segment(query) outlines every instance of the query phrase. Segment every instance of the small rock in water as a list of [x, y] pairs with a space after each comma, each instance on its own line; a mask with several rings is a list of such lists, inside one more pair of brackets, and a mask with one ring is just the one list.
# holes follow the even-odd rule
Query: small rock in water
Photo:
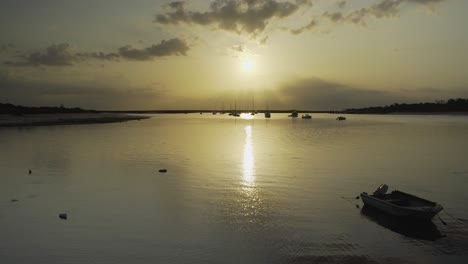
[[18, 202], [20, 200], [16, 199], [11, 199], [11, 202]]
[[166, 173], [167, 171], [167, 169], [160, 169], [159, 172], [162, 173]]
[[61, 213], [60, 215], [59, 213], [59, 218], [65, 220], [67, 220], [68, 217], [66, 213]]

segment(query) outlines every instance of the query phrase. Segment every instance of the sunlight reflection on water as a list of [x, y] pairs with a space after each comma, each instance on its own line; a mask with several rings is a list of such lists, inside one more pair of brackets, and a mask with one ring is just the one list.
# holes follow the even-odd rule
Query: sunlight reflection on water
[[251, 125], [249, 125], [245, 127], [245, 140], [242, 166], [243, 172], [242, 177], [243, 175], [242, 181], [243, 179], [242, 185], [245, 187], [254, 187], [255, 185], [255, 160], [253, 152], [252, 139], [252, 129]]

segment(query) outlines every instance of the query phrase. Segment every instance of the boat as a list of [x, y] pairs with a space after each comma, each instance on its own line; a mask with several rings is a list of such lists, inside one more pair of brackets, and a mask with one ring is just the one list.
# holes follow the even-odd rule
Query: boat
[[365, 206], [369, 206], [393, 216], [423, 220], [429, 220], [439, 213], [443, 208], [440, 204], [403, 192], [395, 190], [387, 194], [388, 188], [387, 184], [382, 184], [371, 196], [365, 192], [361, 193], [360, 196]]
[[271, 114], [269, 110], [269, 104], [267, 100], [266, 107], [266, 111], [264, 113], [264, 117], [267, 118], [271, 118]]
[[312, 119], [312, 116], [308, 114], [304, 114], [306, 115], [302, 115], [302, 119]]
[[346, 119], [346, 117], [342, 116], [340, 116], [336, 118], [336, 120], [341, 121], [347, 120]]
[[287, 116], [289, 117], [293, 117], [294, 118], [298, 117], [298, 115], [297, 111], [293, 111], [290, 115]]

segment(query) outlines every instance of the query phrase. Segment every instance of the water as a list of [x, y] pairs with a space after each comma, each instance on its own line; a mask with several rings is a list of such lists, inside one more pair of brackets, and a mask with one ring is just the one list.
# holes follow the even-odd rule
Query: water
[[[284, 114], [273, 114], [271, 121], [258, 114], [252, 121], [225, 115], [190, 114], [186, 115], [154, 115], [149, 120], [111, 124], [0, 129], [0, 263], [307, 263], [468, 263], [468, 226], [442, 212], [441, 216], [448, 225], [444, 225], [436, 218], [432, 226], [420, 227], [386, 221], [381, 215], [361, 209], [361, 201], [350, 199], [363, 191], [371, 192], [381, 183], [439, 202], [455, 217], [468, 219], [468, 193], [466, 189], [468, 177], [468, 116], [349, 116], [347, 121], [337, 122], [334, 115], [314, 115], [312, 120], [292, 120]], [[68, 213], [68, 220], [59, 220], [58, 213]], [[158, 173], [164, 167], [168, 173]]]

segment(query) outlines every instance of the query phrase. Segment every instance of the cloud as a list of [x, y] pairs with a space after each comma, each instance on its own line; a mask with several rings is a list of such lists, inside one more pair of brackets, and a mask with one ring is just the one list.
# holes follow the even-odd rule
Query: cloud
[[176, 38], [168, 40], [164, 40], [160, 43], [143, 49], [135, 49], [130, 46], [126, 46], [119, 48], [118, 53], [121, 57], [128, 59], [137, 60], [149, 60], [153, 58], [153, 57], [172, 56], [182, 55], [185, 56], [190, 48], [184, 41]]
[[[165, 25], [176, 25], [181, 24], [198, 25], [238, 33], [244, 33], [254, 37], [254, 38], [263, 33], [273, 20], [283, 20], [295, 14], [302, 7], [308, 7], [312, 6], [312, 1], [308, 0], [285, 1], [271, 0], [215, 0], [211, 2], [208, 10], [203, 12], [189, 10], [185, 1], [180, 1], [172, 2], [166, 5], [171, 11], [164, 13], [157, 14], [153, 22]], [[373, 17], [378, 19], [399, 16], [401, 7], [405, 4], [430, 5], [446, 1], [448, 0], [386, 0], [372, 1], [370, 5], [346, 12], [342, 11], [347, 7], [347, 0], [338, 0], [335, 7], [340, 10], [325, 11], [320, 15], [312, 15], [307, 25], [294, 29], [289, 28], [280, 25], [272, 30], [279, 29], [297, 35], [307, 31], [314, 30], [323, 24], [321, 20], [327, 20], [336, 23], [348, 23], [366, 26], [367, 20]]]
[[117, 60], [121, 59], [132, 60], [150, 60], [156, 57], [173, 56], [177, 56], [181, 55], [186, 56], [190, 48], [185, 41], [177, 38], [167, 40], [163, 40], [158, 44], [154, 44], [149, 47], [141, 49], [136, 49], [129, 45], [119, 48], [117, 52], [109, 53], [100, 52], [78, 53], [73, 52], [73, 51], [68, 43], [55, 44], [50, 46], [43, 52], [35, 52], [25, 56], [22, 56], [23, 60], [21, 61], [6, 61], [5, 64], [12, 66], [70, 66], [82, 61], [91, 59], [98, 60]]
[[199, 25], [204, 26], [214, 26], [219, 29], [232, 32], [241, 33], [246, 33], [254, 36], [263, 32], [270, 22], [274, 19], [283, 19], [293, 14], [302, 6], [311, 5], [310, 1], [306, 0], [297, 0], [293, 2], [288, 1], [282, 2], [274, 0], [216, 0], [211, 3], [209, 10], [205, 12], [191, 11], [187, 10], [184, 1], [173, 2], [168, 5], [174, 11], [156, 15], [154, 22], [165, 25], [182, 23]]
[[347, 3], [346, 0], [341, 0], [337, 2], [338, 7], [340, 8], [344, 8], [345, 7]]
[[291, 29], [285, 28], [286, 31], [288, 31], [293, 34], [296, 35], [303, 33], [304, 31], [308, 31], [317, 28], [319, 25], [318, 20], [314, 18], [306, 25], [302, 27], [295, 29]]
[[25, 61], [19, 62], [7, 62], [4, 64], [19, 66], [35, 66], [39, 65], [56, 66], [65, 66], [72, 65], [74, 58], [73, 54], [68, 43], [56, 44], [49, 46], [44, 53], [36, 52], [32, 53], [25, 57]]
[[61, 104], [70, 107], [80, 107], [94, 109], [129, 109], [141, 107], [150, 107], [167, 95], [164, 88], [159, 85], [152, 84], [139, 86], [128, 85], [123, 81], [110, 80], [98, 82], [94, 81], [74, 81], [73, 83], [59, 82], [55, 82], [43, 80], [32, 80], [22, 77], [14, 77], [5, 72], [0, 72], [0, 102], [10, 102], [16, 104], [35, 106], [57, 106]]
[[452, 97], [467, 97], [468, 93], [466, 89], [458, 88], [443, 89], [427, 88], [418, 88], [412, 89], [396, 88], [392, 90], [373, 90], [316, 78], [306, 78], [304, 79], [298, 79], [284, 84], [279, 87], [275, 97], [281, 99], [281, 105], [285, 106], [290, 109], [327, 110], [339, 110], [372, 106], [382, 106], [391, 104], [396, 102], [400, 103], [429, 102], [440, 99], [448, 99], [447, 96]]
[[371, 17], [380, 19], [381, 18], [394, 17], [400, 15], [400, 8], [404, 3], [412, 4], [427, 5], [442, 2], [447, 0], [381, 0], [380, 2], [373, 4], [368, 7], [364, 7], [350, 12], [348, 14], [344, 14], [341, 12], [325, 12], [322, 16], [323, 18], [327, 18], [335, 23], [351, 23], [355, 24], [366, 25], [366, 20]]
[[317, 78], [310, 78], [306, 79], [301, 79], [284, 84], [279, 90], [279, 97], [282, 98], [284, 105], [289, 105], [291, 108], [317, 110], [340, 110], [348, 108], [366, 106], [370, 104], [377, 105], [398, 101], [396, 96], [387, 92], [362, 89], [334, 82], [322, 80]]

